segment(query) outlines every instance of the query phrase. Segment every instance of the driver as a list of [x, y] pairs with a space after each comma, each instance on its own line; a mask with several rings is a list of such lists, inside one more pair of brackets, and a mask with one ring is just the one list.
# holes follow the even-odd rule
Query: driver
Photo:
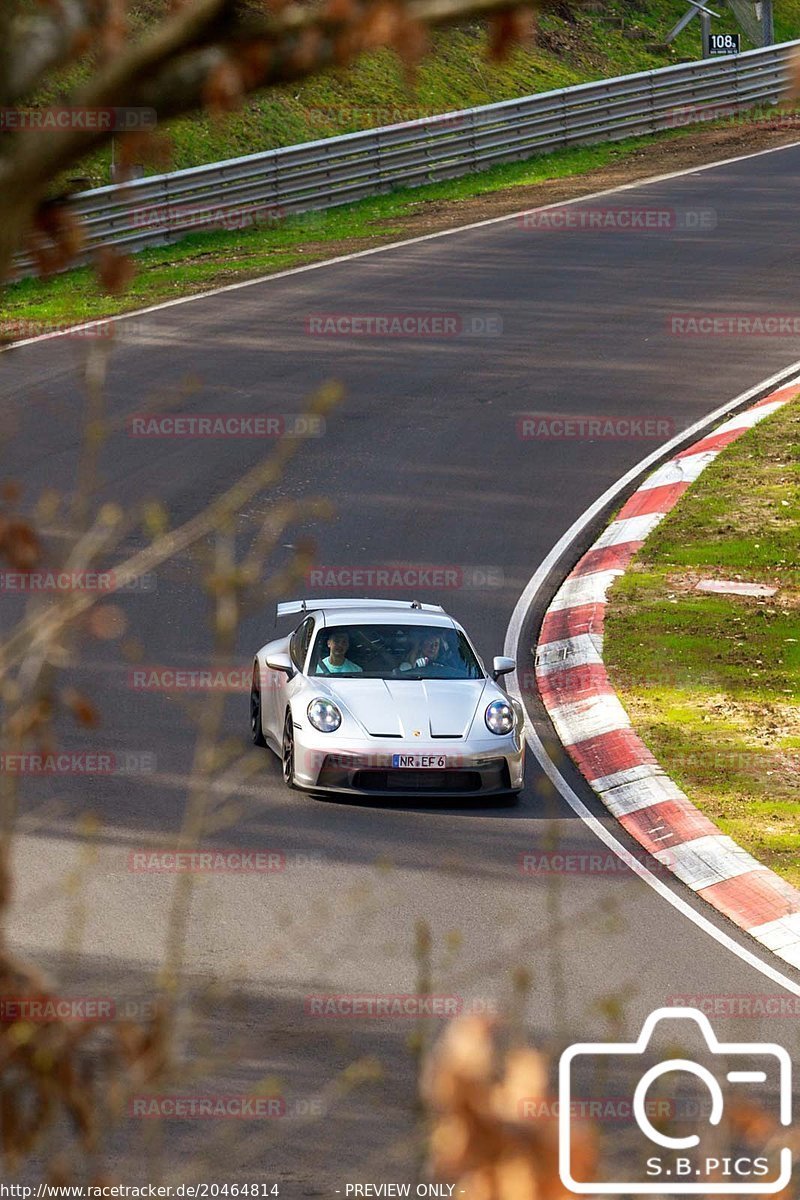
[[444, 655], [446, 647], [439, 635], [430, 634], [423, 638], [413, 663], [405, 663], [401, 666], [401, 670], [409, 670], [413, 667], [420, 668], [435, 666], [446, 666]]
[[317, 673], [321, 674], [328, 673], [362, 673], [362, 667], [347, 658], [350, 640], [346, 630], [339, 630], [331, 633], [327, 639], [329, 655], [321, 660]]

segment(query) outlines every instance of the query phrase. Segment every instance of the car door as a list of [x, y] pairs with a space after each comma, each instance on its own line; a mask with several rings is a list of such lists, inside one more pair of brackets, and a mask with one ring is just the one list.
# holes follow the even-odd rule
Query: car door
[[[284, 671], [268, 669], [264, 674], [262, 670], [262, 689], [261, 700], [264, 726], [270, 737], [280, 745], [283, 733], [286, 708], [291, 696], [302, 683], [297, 674], [289, 681]], [[287, 648], [296, 673], [301, 673], [304, 662], [304, 655], [308, 648], [313, 631], [313, 618], [308, 616], [289, 638]]]
[[313, 616], [307, 616], [289, 638], [289, 654], [296, 673], [290, 681], [283, 672], [272, 673], [276, 676], [272, 699], [273, 709], [270, 722], [279, 739], [282, 738], [286, 707], [292, 695], [303, 685], [302, 676], [310, 644], [314, 633], [315, 621]]

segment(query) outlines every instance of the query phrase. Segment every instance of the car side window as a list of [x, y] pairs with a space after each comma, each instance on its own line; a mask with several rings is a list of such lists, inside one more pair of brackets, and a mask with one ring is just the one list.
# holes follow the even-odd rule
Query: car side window
[[313, 631], [314, 623], [313, 617], [308, 617], [298, 628], [292, 636], [290, 644], [290, 654], [295, 667], [302, 671]]

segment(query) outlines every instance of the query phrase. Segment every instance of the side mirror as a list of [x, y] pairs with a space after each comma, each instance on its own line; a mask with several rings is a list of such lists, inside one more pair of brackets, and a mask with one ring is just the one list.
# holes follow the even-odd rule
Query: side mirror
[[276, 651], [267, 657], [267, 664], [270, 669], [284, 673], [289, 681], [295, 676], [295, 668], [290, 656], [287, 652]]
[[516, 670], [516, 662], [513, 658], [505, 656], [496, 656], [493, 660], [492, 678], [495, 682], [501, 677]]

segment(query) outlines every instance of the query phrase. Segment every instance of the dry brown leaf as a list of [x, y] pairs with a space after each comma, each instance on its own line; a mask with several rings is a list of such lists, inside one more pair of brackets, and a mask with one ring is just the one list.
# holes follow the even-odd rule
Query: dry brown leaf
[[367, 13], [361, 28], [361, 35], [363, 44], [366, 48], [383, 46], [393, 44], [402, 23], [402, 19], [399, 7], [395, 3], [387, 2], [377, 4]]
[[124, 47], [129, 31], [127, 10], [125, 0], [105, 0], [105, 18], [100, 31], [100, 45], [102, 59], [109, 60], [118, 54]]
[[69, 265], [82, 248], [84, 241], [83, 230], [77, 217], [70, 209], [64, 196], [45, 201], [37, 209], [31, 229], [26, 239], [25, 248], [32, 256], [43, 274], [48, 275]]
[[[535, 1049], [514, 1047], [502, 1055], [496, 1040], [498, 1024], [482, 1017], [462, 1017], [450, 1025], [431, 1054], [423, 1074], [422, 1095], [435, 1114], [430, 1137], [430, 1170], [434, 1176], [455, 1181], [455, 1193], [471, 1200], [565, 1200], [569, 1194], [561, 1182], [558, 1166], [558, 1127], [549, 1114], [554, 1104], [548, 1090], [549, 1072], [545, 1058]], [[597, 1156], [595, 1131], [576, 1129], [573, 1138], [573, 1161], [578, 1178], [592, 1178]], [[543, 1117], [531, 1121], [521, 1107], [527, 1098], [543, 1101]]]
[[78, 724], [88, 727], [96, 727], [100, 722], [99, 712], [88, 698], [74, 689], [67, 689], [63, 694], [64, 703]]
[[244, 88], [248, 91], [253, 90], [265, 77], [273, 60], [273, 47], [266, 41], [253, 41], [240, 50], [236, 59]]
[[15, 570], [25, 573], [29, 572], [41, 562], [43, 550], [37, 533], [29, 523], [23, 520], [7, 520], [0, 523], [0, 552]]
[[495, 1053], [492, 1034], [494, 1025], [490, 1018], [479, 1016], [465, 1016], [451, 1023], [448, 1027], [434, 1054], [426, 1084], [426, 1098], [435, 1106], [449, 1107], [453, 1102], [454, 1091], [460, 1083], [479, 1083], [489, 1085], [495, 1070]]
[[519, 1048], [511, 1051], [506, 1059], [504, 1076], [492, 1091], [491, 1106], [494, 1113], [501, 1119], [507, 1121], [517, 1121], [522, 1119], [522, 1108], [524, 1100], [542, 1100], [547, 1093], [548, 1079], [548, 1070], [544, 1059], [538, 1052], [530, 1048]]
[[126, 288], [135, 273], [135, 266], [131, 256], [119, 252], [110, 247], [106, 246], [99, 249], [96, 259], [96, 272], [101, 285], [104, 292], [114, 295], [122, 293]]
[[436, 1167], [443, 1175], [451, 1177], [458, 1175], [466, 1167], [471, 1141], [471, 1124], [463, 1114], [451, 1114], [436, 1122], [432, 1130], [430, 1142], [431, 1159], [436, 1163]]
[[4, 503], [13, 505], [19, 502], [22, 494], [22, 488], [18, 481], [14, 480], [5, 480], [0, 487], [0, 497]]
[[788, 93], [784, 98], [790, 101], [796, 100], [800, 93], [800, 53], [796, 52], [789, 58], [788, 69], [788, 76], [789, 88]]
[[308, 71], [320, 57], [322, 45], [322, 33], [317, 27], [305, 30], [298, 38], [296, 44], [292, 51], [290, 59], [292, 66], [301, 71]]
[[519, 1153], [500, 1160], [495, 1169], [495, 1193], [499, 1200], [537, 1200], [539, 1193], [537, 1168], [530, 1155]]
[[208, 75], [203, 90], [203, 103], [213, 114], [220, 115], [233, 111], [240, 106], [244, 93], [244, 82], [239, 65], [230, 58], [226, 58], [215, 66]]
[[321, 17], [323, 22], [345, 23], [355, 20], [359, 13], [359, 6], [355, 0], [328, 0], [322, 10]]
[[485, 1166], [468, 1173], [460, 1178], [458, 1184], [458, 1192], [460, 1197], [463, 1193], [464, 1200], [496, 1200], [496, 1182], [493, 1167]]
[[392, 44], [402, 60], [407, 86], [413, 88], [416, 82], [416, 72], [418, 65], [428, 50], [429, 46], [428, 31], [423, 24], [403, 14], [403, 18], [391, 44]]
[[514, 46], [531, 40], [535, 29], [533, 14], [528, 9], [509, 9], [492, 16], [489, 25], [489, 44], [487, 53], [491, 61], [503, 61]]
[[751, 1145], [761, 1147], [769, 1140], [778, 1127], [775, 1117], [756, 1105], [745, 1101], [740, 1101], [726, 1108], [726, 1116], [731, 1130], [744, 1139]]
[[87, 625], [90, 632], [100, 640], [114, 640], [123, 636], [128, 627], [128, 621], [125, 613], [119, 605], [107, 603], [93, 608], [87, 619]]
[[117, 140], [117, 175], [121, 180], [130, 175], [130, 169], [134, 166], [146, 165], [166, 169], [171, 163], [174, 151], [172, 139], [166, 134], [150, 130], [136, 130], [121, 135]]

